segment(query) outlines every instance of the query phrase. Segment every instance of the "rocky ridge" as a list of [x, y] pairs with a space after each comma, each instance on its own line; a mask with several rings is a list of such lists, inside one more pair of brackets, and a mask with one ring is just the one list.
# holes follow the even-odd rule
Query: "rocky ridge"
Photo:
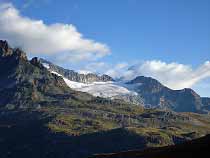
[[42, 64], [43, 64], [50, 70], [48, 71], [53, 71], [58, 73], [59, 74], [72, 81], [84, 83], [89, 83], [103, 81], [101, 82], [114, 81], [114, 79], [113, 78], [109, 76], [104, 74], [100, 76], [101, 75], [97, 75], [93, 73], [83, 74], [81, 74], [72, 70], [65, 69], [50, 62], [46, 60], [41, 58], [40, 60]]
[[139, 76], [134, 79], [126, 83], [129, 85], [133, 85], [134, 89], [134, 91], [138, 93], [143, 98], [145, 106], [148, 107], [154, 107], [164, 109], [168, 109], [173, 110], [179, 112], [204, 112], [205, 105], [206, 106], [208, 106], [208, 100], [210, 99], [200, 97], [196, 92], [189, 88], [187, 88], [180, 90], [173, 90], [163, 85], [158, 81], [150, 77]]

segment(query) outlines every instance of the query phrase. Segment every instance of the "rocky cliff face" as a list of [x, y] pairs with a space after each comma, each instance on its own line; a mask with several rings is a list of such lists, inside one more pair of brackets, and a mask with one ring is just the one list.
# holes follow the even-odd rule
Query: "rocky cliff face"
[[51, 74], [40, 62], [37, 58], [33, 58], [30, 62], [27, 58], [26, 53], [19, 49], [12, 49], [6, 41], [0, 41], [0, 100], [0, 105], [9, 107], [7, 108], [24, 107], [30, 107], [36, 105], [42, 104], [43, 101], [50, 100], [55, 100], [56, 96], [61, 95], [68, 94], [69, 98], [71, 95], [71, 90], [65, 83], [61, 77]]
[[202, 107], [203, 105], [201, 97], [195, 92], [191, 89], [186, 88], [181, 90], [173, 90], [166, 87], [156, 80], [150, 77], [139, 76], [127, 83], [129, 85], [133, 85], [134, 88], [135, 86], [135, 91], [143, 98], [144, 102], [144, 104], [148, 107], [157, 107], [169, 109], [180, 112], [201, 112]]
[[58, 73], [68, 79], [72, 81], [84, 83], [89, 83], [102, 81], [104, 82], [111, 81], [115, 81], [110, 76], [106, 75], [105, 74], [100, 76], [92, 73], [86, 74], [80, 74], [72, 70], [65, 69], [50, 62], [43, 59], [40, 59], [41, 62], [51, 71], [57, 72]]

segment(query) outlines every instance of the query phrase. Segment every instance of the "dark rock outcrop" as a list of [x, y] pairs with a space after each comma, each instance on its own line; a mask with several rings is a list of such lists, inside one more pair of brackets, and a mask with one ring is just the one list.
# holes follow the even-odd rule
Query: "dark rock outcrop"
[[6, 41], [0, 41], [0, 100], [0, 105], [5, 107], [9, 106], [10, 107], [30, 107], [36, 104], [41, 104], [42, 101], [51, 100], [55, 100], [54, 96], [61, 94], [66, 94], [71, 95], [71, 90], [66, 84], [61, 77], [51, 74], [47, 69], [43, 67], [39, 60], [35, 57], [29, 62], [27, 58], [26, 53], [19, 49], [12, 49]]

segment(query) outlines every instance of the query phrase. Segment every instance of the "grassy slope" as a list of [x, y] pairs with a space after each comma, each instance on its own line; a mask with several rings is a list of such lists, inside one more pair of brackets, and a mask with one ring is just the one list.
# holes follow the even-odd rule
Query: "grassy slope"
[[[68, 106], [56, 106], [44, 107], [38, 110], [29, 110], [5, 111], [0, 113], [0, 146], [1, 150], [0, 157], [5, 158], [9, 157], [13, 158], [20, 157], [24, 158], [29, 156], [33, 158], [38, 157], [42, 158], [47, 157], [64, 158], [68, 157], [75, 158], [84, 158], [97, 153], [106, 153], [124, 151], [136, 149], [143, 149], [147, 147], [154, 147], [171, 145], [175, 142], [180, 143], [187, 139], [190, 139], [198, 137], [210, 131], [209, 126], [209, 116], [194, 114], [179, 114], [173, 113], [170, 120], [163, 121], [162, 115], [166, 113], [165, 112], [153, 110], [143, 110], [141, 107], [129, 106], [129, 111], [134, 114], [129, 116], [132, 118], [139, 116], [139, 122], [135, 122], [130, 121], [130, 125], [122, 123], [115, 115], [120, 115], [121, 111], [117, 112], [121, 104], [116, 103], [115, 106], [111, 106], [109, 103], [97, 104], [92, 101], [92, 108], [88, 108], [84, 106], [80, 107], [72, 105], [71, 108]], [[102, 113], [106, 114], [109, 112], [112, 117], [102, 118], [99, 113], [94, 113], [94, 115], [90, 115], [95, 106], [99, 107], [101, 106]], [[178, 124], [179, 120], [186, 119], [184, 124]], [[127, 123], [126, 116], [127, 112], [125, 111], [124, 119]], [[84, 116], [83, 111], [90, 113]], [[192, 125], [195, 121], [198, 125]], [[104, 106], [107, 106], [107, 112]], [[193, 119], [193, 122], [188, 121]], [[177, 122], [174, 121], [176, 117]]]
[[58, 133], [63, 132], [69, 135], [75, 135], [79, 136], [85, 134], [89, 134], [95, 132], [108, 131], [112, 129], [123, 128], [131, 133], [134, 133], [142, 137], [144, 137], [147, 142], [146, 146], [151, 147], [171, 145], [172, 144], [181, 142], [185, 140], [189, 140], [197, 138], [210, 133], [210, 116], [191, 113], [174, 113], [174, 112], [144, 109], [141, 107], [133, 105], [129, 105], [117, 102], [108, 102], [104, 101], [103, 104], [93, 100], [85, 104], [76, 104], [69, 107], [67, 106], [56, 108], [54, 106], [48, 107], [44, 107], [43, 111], [55, 114], [55, 118], [46, 125], [53, 131]]

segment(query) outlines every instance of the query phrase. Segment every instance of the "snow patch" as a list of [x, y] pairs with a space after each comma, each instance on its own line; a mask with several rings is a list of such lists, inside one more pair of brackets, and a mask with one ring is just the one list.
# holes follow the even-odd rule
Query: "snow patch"
[[123, 86], [123, 83], [111, 82], [113, 81], [105, 82], [99, 82], [87, 83], [83, 83], [72, 81], [64, 77], [56, 72], [52, 71], [50, 72], [59, 76], [62, 76], [66, 84], [71, 88], [78, 91], [86, 92], [93, 95], [93, 96], [97, 96], [107, 98], [112, 98], [116, 96], [123, 95], [137, 95], [137, 93], [129, 90], [129, 89]]
[[49, 69], [50, 68], [49, 64], [46, 63], [42, 63], [45, 68]]
[[56, 75], [59, 76], [64, 77], [62, 75], [54, 71], [50, 71], [51, 73]]

